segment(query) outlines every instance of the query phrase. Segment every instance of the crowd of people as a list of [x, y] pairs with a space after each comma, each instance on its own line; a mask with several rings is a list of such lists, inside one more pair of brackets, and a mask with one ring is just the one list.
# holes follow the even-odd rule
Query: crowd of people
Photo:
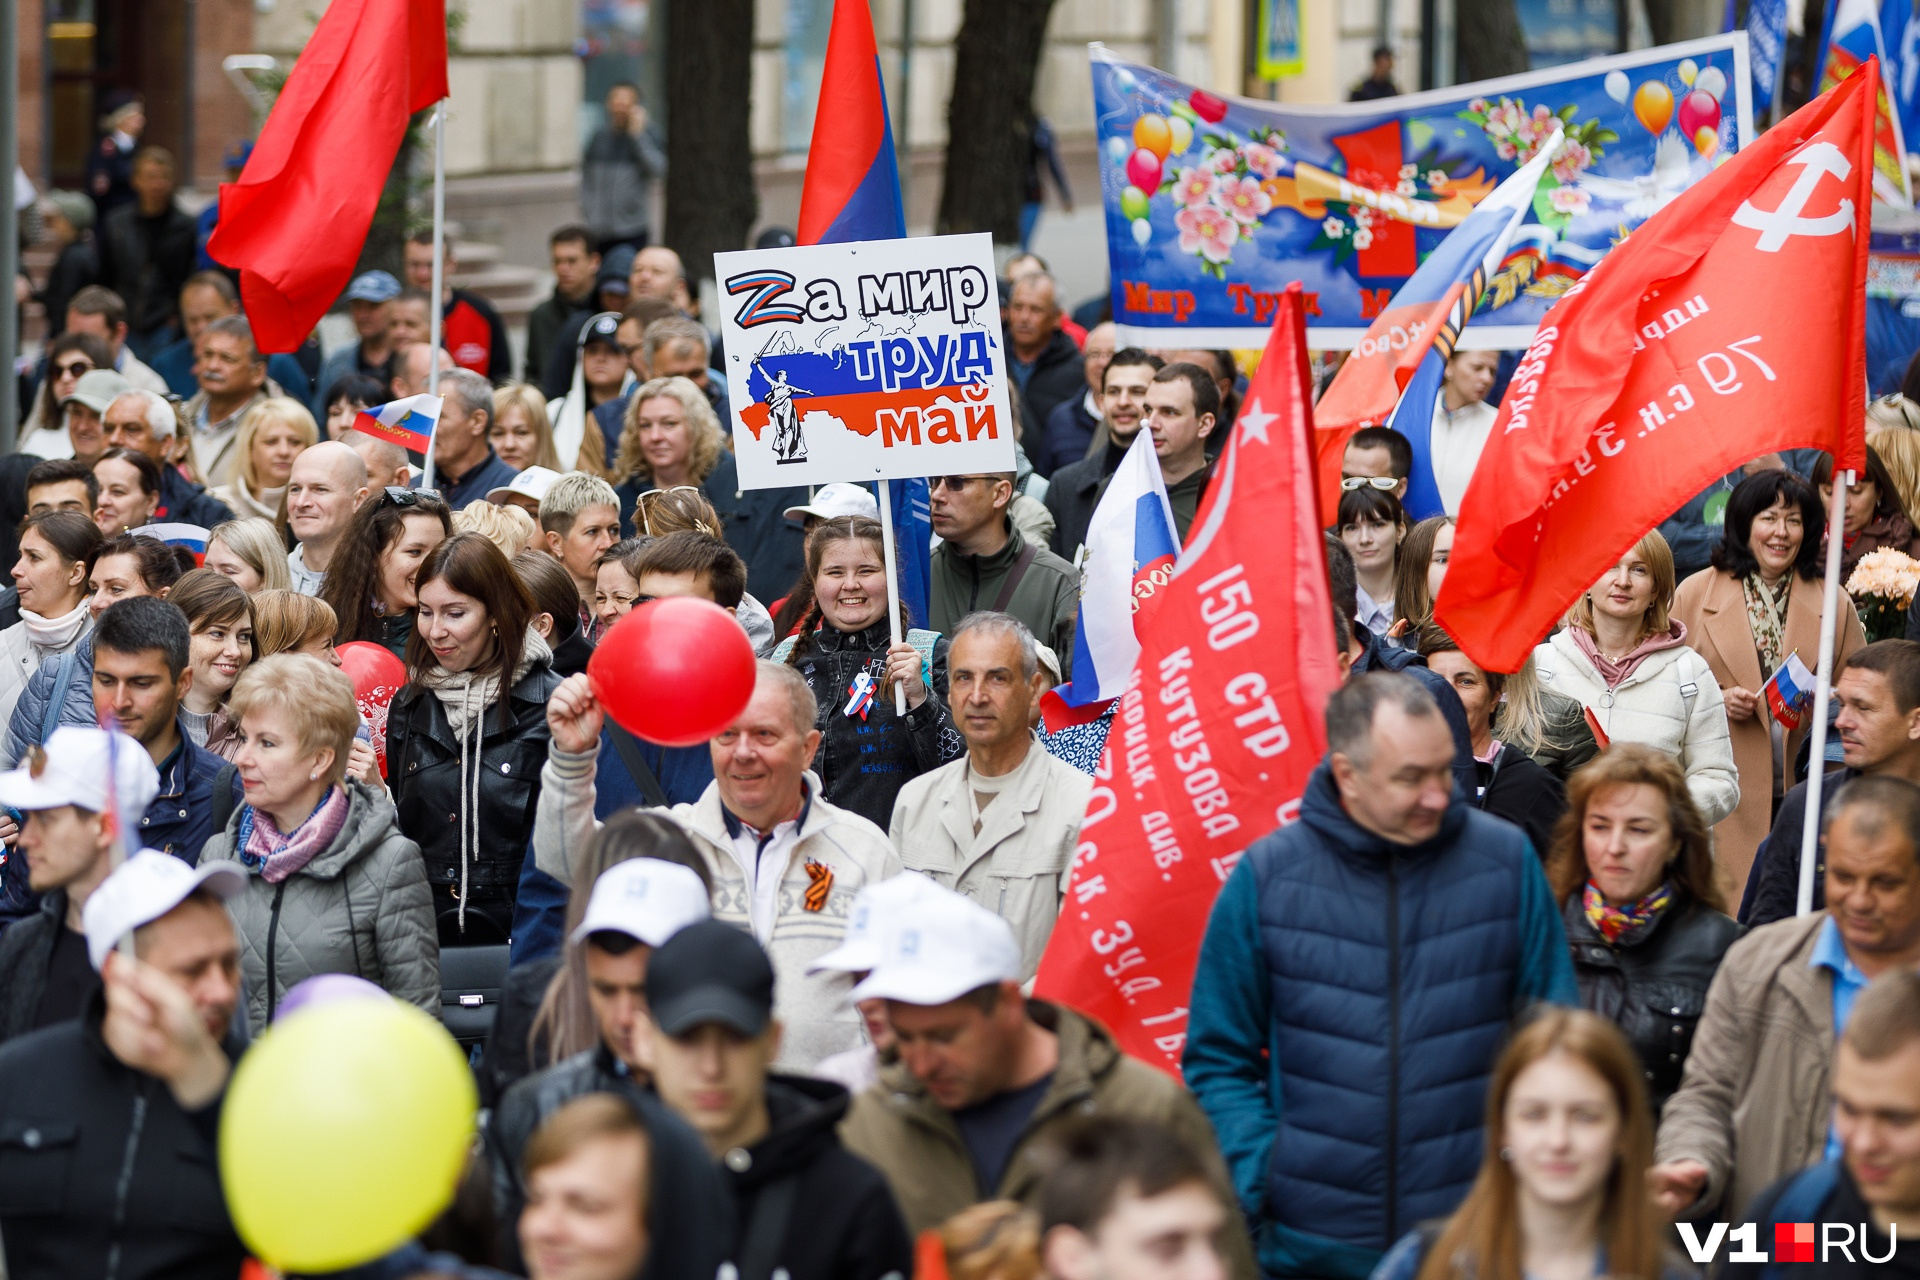
[[[1758, 458], [1632, 546], [1513, 674], [1483, 670], [1432, 617], [1453, 547], [1453, 514], [1407, 518], [1412, 449], [1386, 427], [1352, 437], [1325, 551], [1342, 677], [1297, 820], [1251, 844], [1226, 877], [1198, 950], [1180, 1080], [1127, 1056], [1101, 1023], [1032, 992], [1070, 877], [1107, 722], [1048, 733], [1040, 699], [1070, 677], [1088, 524], [1122, 458], [1145, 429], [1185, 540], [1246, 386], [1232, 353], [1120, 347], [1110, 321], [1064, 315], [1057, 282], [1031, 254], [1007, 263], [1004, 340], [1021, 445], [1013, 472], [932, 477], [928, 616], [892, 580], [876, 496], [862, 484], [742, 491], [732, 455], [726, 383], [681, 260], [639, 221], [659, 152], [636, 96], [617, 88], [620, 130], [588, 149], [590, 218], [551, 235], [555, 291], [532, 315], [520, 364], [485, 298], [432, 284], [431, 238], [344, 292], [356, 338], [333, 352], [260, 353], [227, 273], [200, 263], [162, 151], [130, 149], [125, 196], [88, 237], [84, 202], [51, 201], [63, 246], [19, 454], [0, 465], [13, 588], [0, 596], [0, 1240], [11, 1277], [233, 1277], [245, 1253], [220, 1192], [216, 1132], [232, 1067], [305, 979], [348, 973], [445, 1020], [469, 1052], [485, 1112], [453, 1206], [416, 1241], [354, 1275], [739, 1280], [1221, 1280], [1233, 1278], [1667, 1280], [1704, 1259], [1681, 1242], [1773, 1241], [1776, 1222], [1846, 1233], [1851, 1253], [1775, 1264], [1771, 1276], [1920, 1275], [1920, 640], [1869, 638], [1849, 599], [1824, 619], [1818, 581], [1833, 469], [1820, 455]], [[678, 595], [730, 612], [757, 655], [747, 707], [705, 745], [643, 741], [602, 712], [587, 659], [631, 610]], [[1845, 495], [1846, 556], [1915, 543], [1920, 434], [1881, 405], [1865, 482]], [[1493, 358], [1457, 352], [1435, 411], [1436, 479], [1452, 514], [1492, 421]], [[1763, 696], [1768, 678], [1831, 639], [1837, 677], [1827, 758]], [[430, 487], [405, 449], [353, 426], [361, 410], [428, 390], [442, 395]], [[1795, 915], [1809, 769], [1826, 769], [1812, 915]], [[368, 703], [343, 666], [343, 646], [405, 670], [389, 699]]]

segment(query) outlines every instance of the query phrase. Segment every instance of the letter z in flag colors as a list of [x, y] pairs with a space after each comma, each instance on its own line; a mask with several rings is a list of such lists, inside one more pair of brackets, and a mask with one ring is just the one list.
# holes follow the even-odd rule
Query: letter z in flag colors
[[1870, 60], [1860, 72], [1797, 112], [1647, 221], [1555, 305], [1517, 367], [1462, 505], [1450, 567], [1436, 605], [1437, 620], [1482, 667], [1514, 672], [1570, 604], [1643, 535], [1708, 484], [1762, 453], [1799, 446], [1827, 450], [1840, 468], [1864, 471], [1865, 298], [1878, 64]]
[[[1066, 707], [1104, 710], [1105, 704], [1124, 693], [1141, 651], [1135, 624], [1140, 612], [1171, 579], [1179, 549], [1175, 523], [1150, 432], [1139, 432], [1118, 466], [1090, 521], [1086, 542], [1089, 552], [1076, 625], [1073, 663], [1074, 681], [1057, 691]], [[1060, 727], [1050, 718], [1049, 729]]]
[[1412, 401], [1407, 423], [1394, 419], [1413, 444], [1415, 459], [1405, 505], [1416, 520], [1443, 512], [1428, 447], [1433, 406], [1439, 390], [1439, 373], [1532, 204], [1542, 176], [1558, 154], [1565, 135], [1556, 129], [1554, 137], [1524, 166], [1509, 177], [1442, 241], [1393, 297], [1342, 366], [1315, 409], [1315, 444], [1322, 511], [1332, 514], [1338, 506], [1342, 458], [1347, 441], [1361, 427], [1385, 423], [1418, 371], [1424, 373], [1417, 394], [1426, 400], [1424, 419]]
[[1064, 905], [1038, 970], [1036, 991], [1102, 1020], [1126, 1052], [1177, 1075], [1185, 1039], [1189, 994], [1202, 935], [1219, 888], [1248, 844], [1294, 817], [1308, 775], [1324, 751], [1324, 702], [1339, 682], [1321, 533], [1315, 509], [1311, 450], [1312, 414], [1303, 293], [1297, 283], [1282, 293], [1271, 337], [1173, 576], [1137, 614], [1140, 653], [1099, 765]]
[[353, 429], [404, 448], [417, 465], [431, 450], [433, 436], [444, 398], [422, 394], [364, 409], [354, 418]]

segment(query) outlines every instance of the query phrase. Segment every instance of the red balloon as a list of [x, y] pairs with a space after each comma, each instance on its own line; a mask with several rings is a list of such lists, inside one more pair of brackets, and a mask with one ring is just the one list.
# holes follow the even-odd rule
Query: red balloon
[[1135, 187], [1151, 196], [1159, 187], [1163, 168], [1161, 160], [1151, 151], [1145, 148], [1137, 148], [1127, 161], [1126, 172], [1129, 180]]
[[1189, 96], [1188, 105], [1201, 119], [1209, 123], [1218, 123], [1227, 115], [1228, 105], [1225, 100], [1209, 92], [1202, 90], [1197, 90]]
[[383, 778], [387, 775], [386, 751], [388, 712], [391, 701], [407, 682], [408, 676], [404, 663], [384, 646], [371, 642], [350, 642], [336, 646], [342, 670], [352, 679], [361, 716], [368, 723], [380, 773]]
[[690, 597], [664, 597], [636, 607], [602, 638], [588, 662], [587, 672], [600, 705], [615, 722], [641, 738], [666, 746], [692, 746], [711, 739], [735, 720], [750, 702], [756, 678], [754, 650], [734, 615], [710, 602]]

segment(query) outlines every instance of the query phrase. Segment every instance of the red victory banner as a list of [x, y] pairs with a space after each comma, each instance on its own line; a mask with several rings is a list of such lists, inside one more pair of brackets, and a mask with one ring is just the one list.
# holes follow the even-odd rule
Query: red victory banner
[[1631, 234], [1550, 311], [1516, 370], [1461, 508], [1451, 563], [1436, 606], [1437, 621], [1486, 669], [1513, 672], [1569, 606], [1634, 542], [1714, 480], [1767, 451], [1811, 446], [1833, 453], [1840, 469], [1864, 470], [1864, 286], [1868, 252], [1878, 63], [1864, 69], [1766, 133]]
[[1294, 817], [1308, 776], [1324, 752], [1323, 705], [1339, 681], [1321, 532], [1315, 506], [1311, 395], [1303, 293], [1296, 283], [1284, 292], [1265, 352], [1172, 580], [1136, 618], [1141, 650], [1098, 769], [1063, 909], [1038, 971], [1036, 992], [1093, 1016], [1111, 1028], [1125, 1051], [1177, 1075], [1185, 1037], [1188, 995], [1206, 922], [1217, 893], [1247, 845]]

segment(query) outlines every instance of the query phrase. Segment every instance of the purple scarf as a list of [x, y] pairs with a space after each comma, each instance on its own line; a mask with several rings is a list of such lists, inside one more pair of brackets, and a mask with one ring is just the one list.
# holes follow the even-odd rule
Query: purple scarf
[[268, 883], [280, 883], [299, 871], [330, 846], [344, 826], [351, 805], [346, 790], [339, 785], [330, 788], [314, 811], [289, 834], [282, 835], [269, 814], [249, 806], [243, 815], [240, 842], [243, 864], [258, 870]]

